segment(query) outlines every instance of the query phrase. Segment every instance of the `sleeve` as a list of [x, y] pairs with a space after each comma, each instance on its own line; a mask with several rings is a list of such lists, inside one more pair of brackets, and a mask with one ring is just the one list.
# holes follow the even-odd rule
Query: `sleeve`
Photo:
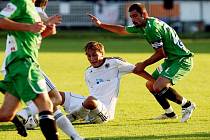
[[129, 73], [133, 73], [132, 72], [135, 67], [136, 66], [123, 60], [117, 59], [116, 58], [116, 62], [120, 73], [120, 75], [124, 75]]
[[147, 38], [148, 42], [150, 42], [153, 48], [156, 49], [163, 47], [162, 37], [159, 30], [157, 30], [159, 29], [155, 27], [157, 26], [154, 26], [148, 30], [148, 33]]
[[40, 7], [36, 7], [36, 10], [41, 18], [42, 21], [45, 22], [48, 20], [48, 16], [44, 10]]
[[14, 19], [15, 17], [20, 15], [22, 7], [21, 9], [20, 5], [22, 4], [23, 7], [23, 3], [20, 4], [17, 4], [13, 2], [14, 3], [11, 2], [9, 3], [8, 3], [4, 9], [0, 12], [0, 18], [3, 18]]
[[125, 29], [128, 33], [138, 33], [138, 29], [134, 26], [126, 26]]

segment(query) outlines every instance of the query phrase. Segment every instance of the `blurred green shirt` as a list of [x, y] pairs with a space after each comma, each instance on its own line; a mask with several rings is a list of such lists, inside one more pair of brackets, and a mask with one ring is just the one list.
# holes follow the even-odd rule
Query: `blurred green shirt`
[[[32, 58], [34, 62], [39, 63], [37, 62], [38, 54], [38, 50], [40, 46], [42, 37], [40, 33], [36, 33], [21, 31], [8, 31], [7, 41], [6, 48], [6, 53], [5, 58], [6, 56], [6, 61], [5, 66], [7, 66], [11, 63], [18, 60], [26, 58]], [[7, 5], [0, 13], [0, 18], [7, 18], [12, 20], [16, 22], [34, 24], [35, 22], [39, 22], [41, 21], [40, 17], [36, 11], [35, 8], [34, 3], [30, 0], [11, 0]]]
[[126, 27], [126, 31], [130, 33], [135, 33], [142, 34], [148, 42], [155, 49], [162, 47], [163, 47], [164, 50], [168, 60], [173, 60], [178, 59], [182, 57], [186, 57], [191, 56], [194, 54], [187, 49], [179, 38], [177, 34], [174, 29], [164, 22], [158, 19], [153, 17], [149, 17], [146, 22], [146, 27], [143, 28], [134, 26], [128, 26]]

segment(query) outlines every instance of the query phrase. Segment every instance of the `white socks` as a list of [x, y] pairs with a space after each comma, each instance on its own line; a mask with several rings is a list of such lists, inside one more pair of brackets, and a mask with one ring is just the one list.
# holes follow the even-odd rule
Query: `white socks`
[[67, 118], [66, 116], [62, 114], [61, 110], [57, 109], [54, 113], [54, 115], [56, 122], [57, 126], [67, 135], [71, 138], [71, 137], [75, 138], [79, 138], [80, 137], [78, 133], [76, 131], [71, 123]]
[[183, 106], [187, 103], [187, 99], [183, 97], [182, 101], [181, 106]]
[[170, 113], [174, 112], [172, 107], [171, 106], [167, 109], [165, 109], [165, 113], [169, 114]]
[[29, 101], [31, 102], [27, 102], [27, 107], [21, 110], [16, 114], [19, 115], [25, 119], [26, 121], [28, 118], [28, 116], [32, 115], [33, 116], [39, 113], [38, 109], [34, 103], [33, 101]]

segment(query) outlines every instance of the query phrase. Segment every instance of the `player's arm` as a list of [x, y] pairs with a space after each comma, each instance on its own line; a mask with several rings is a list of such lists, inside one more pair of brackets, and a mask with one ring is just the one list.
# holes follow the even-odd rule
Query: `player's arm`
[[151, 75], [145, 71], [138, 72], [134, 71], [135, 67], [133, 64], [127, 62], [121, 58], [114, 59], [116, 60], [116, 63], [118, 66], [119, 71], [122, 76], [122, 74], [133, 73], [139, 76], [140, 76], [149, 81], [153, 82], [155, 81]]
[[164, 51], [163, 47], [156, 49], [154, 54], [149, 58], [144, 61], [143, 60], [143, 64], [145, 65], [145, 67], [149, 65], [153, 64], [166, 57], [166, 55]]
[[130, 34], [125, 30], [125, 27], [121, 25], [115, 25], [103, 23], [97, 18], [94, 16], [90, 14], [87, 15], [91, 18], [91, 19], [93, 23], [97, 25], [97, 26], [109, 31], [122, 35]]
[[146, 67], [157, 62], [162, 59], [166, 57], [166, 55], [164, 51], [163, 47], [158, 48], [156, 49], [154, 54], [150, 57], [144, 61], [142, 62], [140, 62], [136, 64], [136, 68], [134, 70], [135, 73], [141, 73], [145, 68]]
[[56, 33], [56, 25], [60, 24], [62, 20], [61, 16], [58, 15], [54, 15], [54, 16], [49, 17], [45, 23], [46, 27], [46, 29], [41, 33], [43, 34], [41, 34], [43, 38], [45, 38], [49, 36], [57, 34]]
[[46, 26], [41, 22], [37, 22], [33, 24], [23, 23], [16, 22], [7, 18], [0, 18], [0, 28], [5, 30], [9, 30], [24, 31], [28, 31], [36, 33], [39, 32], [41, 32], [46, 29], [45, 28]]
[[145, 79], [152, 82], [155, 82], [155, 80], [149, 73], [144, 70], [142, 71], [139, 73], [138, 73], [135, 71], [133, 71], [133, 73], [144, 78]]
[[59, 15], [52, 15], [54, 16], [50, 16], [47, 20], [45, 24], [48, 25], [56, 24], [57, 25], [61, 23], [62, 19], [63, 18]]

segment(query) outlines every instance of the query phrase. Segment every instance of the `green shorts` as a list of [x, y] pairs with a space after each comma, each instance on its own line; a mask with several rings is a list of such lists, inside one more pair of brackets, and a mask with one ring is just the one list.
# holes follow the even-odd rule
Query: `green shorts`
[[153, 73], [152, 75], [156, 80], [159, 76], [164, 77], [170, 79], [172, 84], [174, 85], [174, 84], [184, 76], [190, 71], [191, 71], [191, 70], [193, 66], [193, 61], [192, 57], [184, 57], [173, 61], [169, 61], [166, 59]]
[[40, 71], [38, 64], [34, 63], [32, 59], [28, 58], [26, 59], [24, 59], [16, 61], [10, 64], [9, 65], [7, 68], [7, 73], [4, 79], [5, 80], [0, 81], [0, 90], [3, 92], [8, 92], [19, 99], [21, 99], [25, 102], [27, 102], [31, 100], [34, 100], [37, 96], [37, 94], [46, 93], [47, 93], [47, 89], [45, 80], [43, 76]]

